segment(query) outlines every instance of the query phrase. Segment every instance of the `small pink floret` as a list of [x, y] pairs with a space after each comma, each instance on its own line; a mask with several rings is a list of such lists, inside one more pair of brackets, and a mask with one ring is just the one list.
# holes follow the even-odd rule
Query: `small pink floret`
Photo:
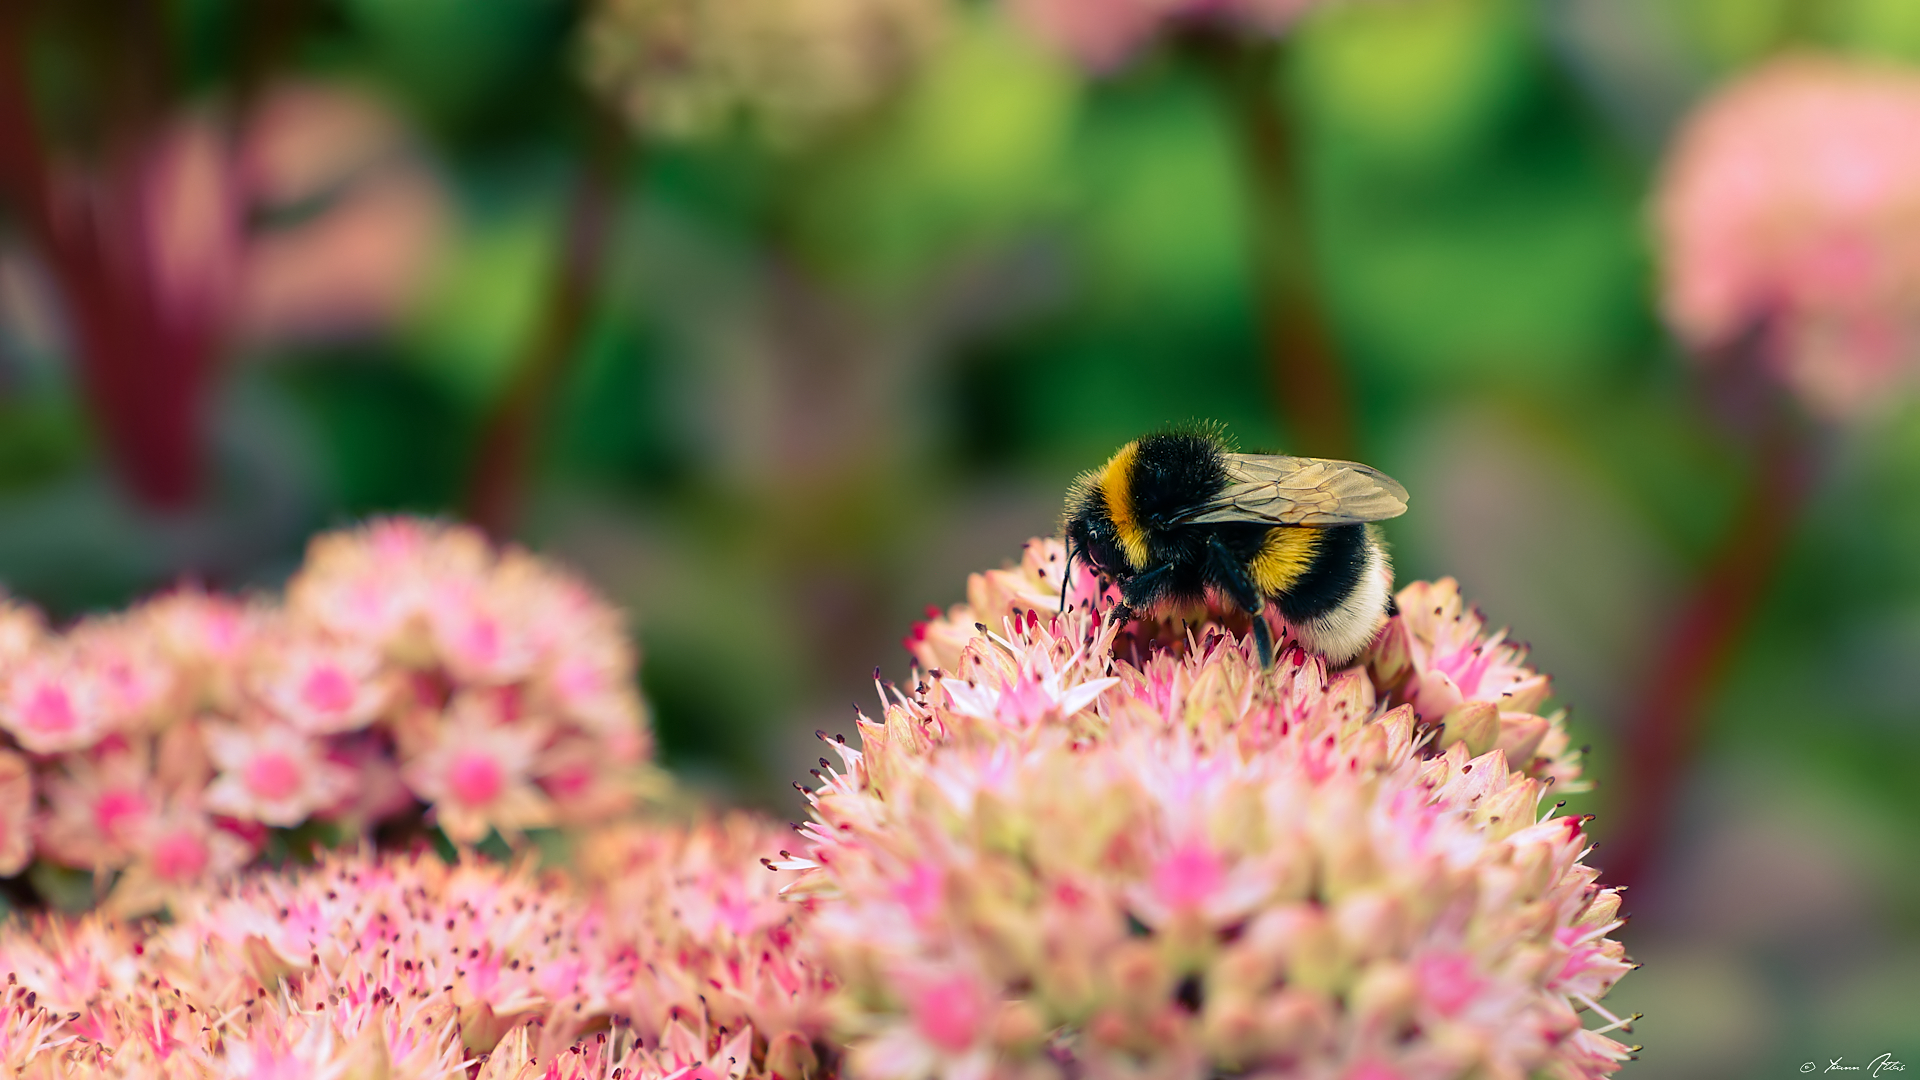
[[1190, 910], [1201, 906], [1219, 890], [1225, 879], [1225, 867], [1220, 857], [1207, 846], [1200, 844], [1186, 844], [1178, 848], [1154, 868], [1152, 875], [1152, 887], [1157, 896], [1172, 908]]
[[569, 701], [579, 701], [591, 698], [605, 690], [606, 681], [599, 666], [589, 662], [562, 660], [557, 666], [553, 681], [560, 694]]
[[558, 768], [541, 779], [541, 783], [548, 792], [559, 799], [579, 797], [589, 791], [595, 778], [594, 770], [589, 764], [577, 763]]
[[345, 713], [353, 704], [355, 687], [353, 681], [335, 665], [321, 665], [311, 671], [302, 685], [300, 693], [302, 702], [317, 712], [332, 714]]
[[144, 796], [137, 790], [121, 789], [104, 792], [94, 804], [94, 818], [96, 827], [102, 835], [119, 840], [119, 832], [129, 821], [138, 819], [148, 813], [148, 804]]
[[1021, 679], [1012, 687], [1003, 692], [998, 703], [1002, 714], [1017, 721], [1021, 726], [1030, 726], [1039, 722], [1055, 709], [1056, 705], [1037, 679], [1030, 676]]
[[298, 791], [301, 785], [301, 770], [298, 763], [289, 755], [275, 751], [265, 751], [254, 756], [243, 769], [242, 780], [249, 792], [261, 798], [271, 800], [286, 799]]
[[944, 876], [939, 867], [928, 863], [919, 863], [914, 866], [904, 881], [894, 887], [895, 898], [906, 908], [909, 914], [916, 922], [924, 924], [931, 921], [938, 915], [944, 892]]
[[315, 1068], [295, 1053], [279, 1053], [271, 1049], [261, 1049], [253, 1057], [251, 1070], [244, 1074], [247, 1080], [311, 1080], [316, 1074]]
[[972, 981], [963, 975], [956, 975], [927, 986], [913, 1002], [914, 1021], [922, 1035], [939, 1049], [951, 1052], [965, 1051], [972, 1045], [985, 1018], [985, 1005]]
[[77, 720], [70, 697], [63, 687], [43, 682], [33, 690], [24, 710], [24, 719], [27, 727], [37, 732], [53, 734], [71, 732], [77, 725]]
[[1485, 981], [1475, 976], [1470, 960], [1462, 956], [1428, 956], [1416, 964], [1416, 975], [1423, 998], [1442, 1014], [1450, 1016], [1458, 1012], [1481, 991]]
[[715, 913], [716, 921], [725, 926], [735, 934], [743, 936], [751, 932], [754, 925], [754, 905], [751, 899], [740, 893], [725, 891], [720, 894], [715, 904]]
[[466, 806], [482, 806], [494, 800], [506, 786], [504, 770], [494, 757], [484, 752], [468, 750], [460, 753], [455, 757], [448, 770], [448, 788], [454, 799]]
[[459, 650], [473, 663], [484, 666], [496, 662], [502, 650], [500, 628], [493, 619], [483, 616], [472, 619], [458, 636]]
[[171, 882], [188, 882], [200, 879], [210, 861], [211, 853], [204, 840], [190, 831], [181, 830], [160, 838], [153, 847], [150, 856], [154, 873], [163, 880]]

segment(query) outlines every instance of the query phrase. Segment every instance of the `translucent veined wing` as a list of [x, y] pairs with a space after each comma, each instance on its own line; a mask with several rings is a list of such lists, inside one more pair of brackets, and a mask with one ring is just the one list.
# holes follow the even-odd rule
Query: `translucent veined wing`
[[1399, 516], [1407, 509], [1407, 492], [1399, 483], [1374, 468], [1354, 462], [1279, 455], [1226, 454], [1225, 461], [1229, 481], [1218, 497], [1178, 515], [1172, 524], [1199, 524], [1245, 522], [1291, 525], [1332, 525], [1384, 520]]

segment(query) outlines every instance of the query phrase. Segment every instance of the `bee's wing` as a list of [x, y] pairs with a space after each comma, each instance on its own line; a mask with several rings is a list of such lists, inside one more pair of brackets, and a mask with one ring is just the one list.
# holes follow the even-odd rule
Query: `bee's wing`
[[1407, 492], [1398, 482], [1373, 468], [1356, 462], [1277, 455], [1226, 454], [1227, 485], [1216, 498], [1175, 517], [1174, 524], [1199, 524], [1246, 522], [1292, 525], [1333, 525], [1383, 520], [1399, 516], [1407, 509]]

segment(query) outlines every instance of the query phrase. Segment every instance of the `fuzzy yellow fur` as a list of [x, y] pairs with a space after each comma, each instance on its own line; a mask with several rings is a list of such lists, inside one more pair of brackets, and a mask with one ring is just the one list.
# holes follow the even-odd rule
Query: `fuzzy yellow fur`
[[1138, 451], [1138, 441], [1128, 443], [1115, 453], [1100, 472], [1100, 486], [1123, 553], [1133, 571], [1146, 571], [1149, 553], [1145, 533], [1133, 512], [1130, 489], [1133, 469]]

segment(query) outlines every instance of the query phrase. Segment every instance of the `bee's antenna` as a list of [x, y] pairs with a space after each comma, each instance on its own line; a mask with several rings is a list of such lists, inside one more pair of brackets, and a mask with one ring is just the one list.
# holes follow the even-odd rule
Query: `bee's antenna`
[[1071, 567], [1076, 552], [1070, 540], [1067, 545], [1066, 560], [1062, 571], [1061, 588], [1061, 597], [1059, 613], [1063, 616], [1067, 602], [1067, 596], [1071, 583]]

